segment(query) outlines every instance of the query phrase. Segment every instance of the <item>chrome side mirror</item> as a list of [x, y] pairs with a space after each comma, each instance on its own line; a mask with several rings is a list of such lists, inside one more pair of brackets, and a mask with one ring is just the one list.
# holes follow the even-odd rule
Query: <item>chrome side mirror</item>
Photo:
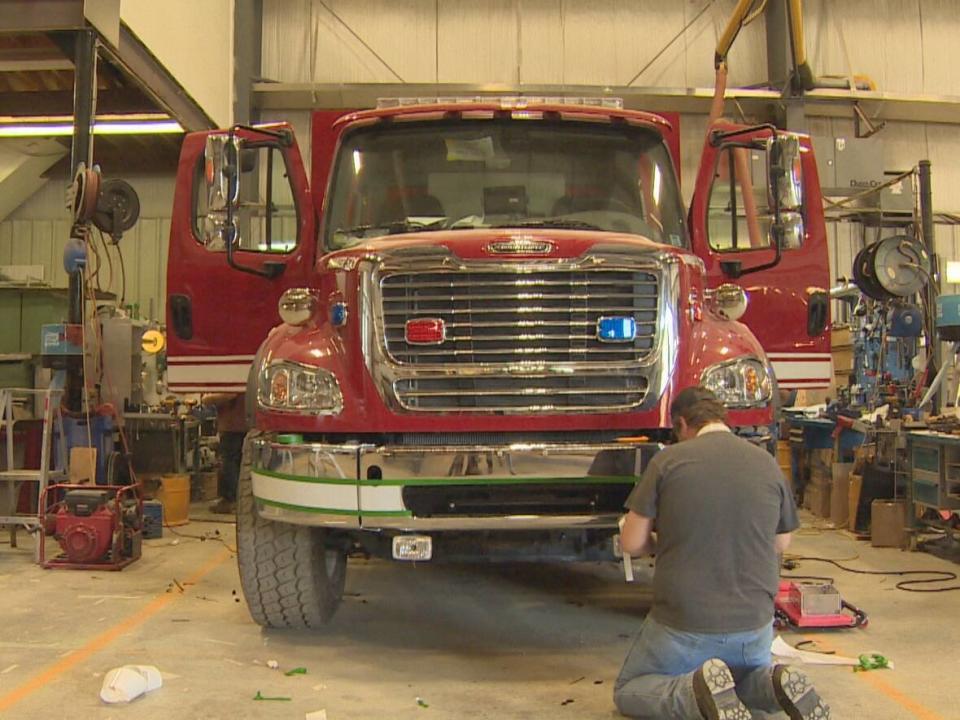
[[767, 140], [767, 160], [769, 204], [772, 209], [778, 207], [783, 210], [799, 210], [802, 205], [803, 194], [800, 139], [794, 135], [779, 134]]
[[203, 225], [205, 245], [214, 249], [224, 249], [228, 244], [236, 242], [238, 232], [237, 223], [237, 211], [239, 207], [239, 176], [240, 140], [232, 134], [216, 134], [207, 136], [204, 157], [204, 178], [207, 188], [207, 213]]
[[782, 249], [793, 249], [800, 248], [803, 244], [805, 233], [805, 228], [802, 214], [798, 211], [785, 211], [781, 213], [780, 223], [779, 238], [773, 238], [774, 241], [779, 241]]

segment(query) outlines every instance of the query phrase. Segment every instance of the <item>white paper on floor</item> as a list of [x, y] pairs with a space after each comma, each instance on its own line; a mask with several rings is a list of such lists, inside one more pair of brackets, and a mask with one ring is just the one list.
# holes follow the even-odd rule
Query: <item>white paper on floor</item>
[[[778, 635], [772, 643], [771, 650], [775, 662], [780, 661], [791, 661], [809, 664], [847, 666], [858, 666], [860, 663], [859, 659], [830, 654], [800, 650], [791, 646]], [[893, 669], [892, 661], [888, 668]]]
[[143, 694], [157, 689], [162, 686], [162, 677], [160, 672], [155, 666], [137, 665], [128, 665], [112, 669], [105, 675], [100, 694], [101, 699], [108, 703], [116, 703], [129, 702]]

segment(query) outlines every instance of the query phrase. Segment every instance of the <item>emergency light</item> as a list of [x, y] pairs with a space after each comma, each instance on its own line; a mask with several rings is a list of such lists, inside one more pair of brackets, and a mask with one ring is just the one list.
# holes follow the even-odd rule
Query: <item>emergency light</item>
[[417, 345], [438, 345], [443, 343], [446, 338], [445, 324], [443, 319], [439, 318], [419, 318], [408, 320], [405, 325], [405, 340], [408, 344]]
[[600, 317], [597, 322], [597, 338], [603, 342], [632, 342], [636, 337], [636, 318], [628, 316], [614, 316], [612, 317]]

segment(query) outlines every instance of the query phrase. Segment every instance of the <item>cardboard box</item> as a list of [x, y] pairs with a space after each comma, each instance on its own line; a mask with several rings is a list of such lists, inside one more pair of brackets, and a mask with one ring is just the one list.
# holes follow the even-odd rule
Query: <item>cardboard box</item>
[[815, 515], [822, 518], [829, 518], [831, 511], [831, 500], [830, 502], [831, 489], [830, 484], [809, 483], [804, 490], [804, 505], [808, 509]]
[[69, 472], [68, 470], [69, 483], [74, 484], [96, 483], [97, 449], [88, 447], [72, 447], [69, 453]]
[[846, 375], [853, 371], [854, 365], [854, 356], [852, 348], [834, 348], [831, 353], [834, 373], [837, 375]]
[[809, 451], [809, 475], [811, 482], [815, 482], [822, 485], [830, 485], [832, 479], [833, 449], [816, 449]]
[[833, 525], [838, 528], [847, 526], [849, 518], [849, 494], [850, 474], [854, 463], [833, 463], [833, 476], [831, 486], [831, 503], [830, 518]]
[[893, 547], [902, 548], [906, 545], [907, 500], [874, 500], [871, 505], [871, 544], [875, 547]]
[[853, 342], [853, 332], [851, 327], [836, 327], [831, 330], [831, 347], [835, 348], [848, 346], [852, 346]]

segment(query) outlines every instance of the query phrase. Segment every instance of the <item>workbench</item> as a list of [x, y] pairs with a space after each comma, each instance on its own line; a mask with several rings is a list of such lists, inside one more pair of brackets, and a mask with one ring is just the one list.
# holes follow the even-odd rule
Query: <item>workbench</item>
[[908, 498], [915, 508], [955, 511], [960, 510], [960, 436], [927, 430], [907, 432], [908, 452], [910, 467], [910, 477]]
[[831, 449], [835, 450], [834, 462], [852, 462], [855, 450], [864, 444], [865, 434], [861, 431], [842, 427], [837, 437], [833, 436], [837, 427], [837, 422], [829, 418], [810, 418], [801, 416], [786, 414], [787, 423], [792, 428], [799, 428], [802, 432], [802, 447], [807, 450], [824, 449]]

